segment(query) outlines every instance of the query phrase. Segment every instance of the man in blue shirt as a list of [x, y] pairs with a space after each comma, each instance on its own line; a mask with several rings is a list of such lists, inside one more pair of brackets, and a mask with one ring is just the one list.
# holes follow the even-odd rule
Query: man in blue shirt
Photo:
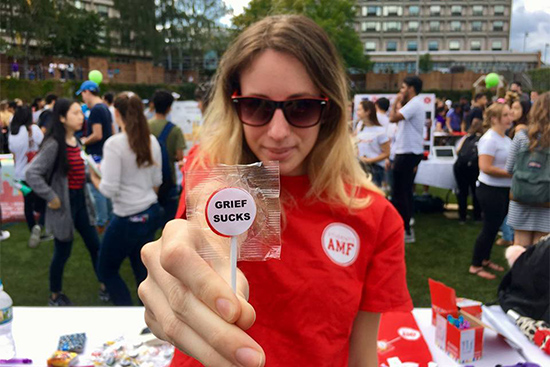
[[[84, 103], [89, 107], [90, 113], [86, 123], [85, 136], [81, 138], [81, 142], [86, 148], [86, 152], [92, 156], [97, 163], [100, 163], [103, 155], [103, 146], [105, 142], [112, 134], [112, 119], [111, 114], [108, 108], [103, 102], [99, 94], [99, 88], [98, 84], [92, 81], [85, 81], [75, 95], [81, 95]], [[106, 198], [92, 185], [88, 184], [94, 198], [96, 209], [96, 219], [98, 232], [102, 234], [111, 215], [112, 209], [110, 201]]]

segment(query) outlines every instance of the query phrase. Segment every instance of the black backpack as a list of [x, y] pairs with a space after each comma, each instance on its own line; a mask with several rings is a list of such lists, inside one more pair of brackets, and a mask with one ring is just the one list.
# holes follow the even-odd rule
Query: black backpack
[[466, 167], [474, 169], [478, 169], [478, 143], [481, 137], [475, 134], [466, 137], [464, 142], [458, 154], [457, 160], [455, 164], [460, 167]]
[[550, 236], [546, 236], [536, 244], [528, 247], [524, 253], [519, 256], [511, 268], [501, 281], [498, 291], [498, 297], [500, 305], [506, 313], [510, 308], [522, 316], [526, 316], [536, 320], [543, 320], [550, 323], [550, 268], [549, 264], [550, 258]]
[[171, 175], [170, 162], [167, 145], [167, 139], [170, 133], [175, 126], [174, 124], [168, 121], [161, 133], [157, 139], [161, 148], [162, 162], [162, 183], [158, 191], [158, 201], [162, 206], [169, 201], [171, 193], [175, 185], [172, 179]]

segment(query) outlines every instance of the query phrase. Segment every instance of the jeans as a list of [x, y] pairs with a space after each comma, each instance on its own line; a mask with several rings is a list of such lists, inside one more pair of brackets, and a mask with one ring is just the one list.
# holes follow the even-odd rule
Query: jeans
[[154, 239], [155, 233], [158, 228], [160, 219], [160, 206], [156, 203], [144, 211], [128, 217], [121, 217], [114, 215], [105, 232], [102, 245], [100, 251], [98, 269], [99, 277], [106, 286], [111, 299], [115, 305], [132, 305], [132, 299], [128, 287], [120, 275], [119, 270], [123, 261], [128, 257], [132, 268], [137, 286], [147, 277], [147, 271], [141, 259], [140, 252], [143, 246]]
[[416, 173], [416, 168], [422, 159], [422, 155], [410, 154], [397, 154], [394, 161], [393, 174], [392, 198], [393, 204], [401, 216], [404, 222], [406, 232], [410, 234], [410, 224], [409, 224], [413, 211], [413, 190], [414, 180]]
[[372, 180], [377, 187], [381, 188], [385, 177], [385, 168], [380, 166], [377, 164], [371, 164], [370, 167], [370, 171], [372, 176]]
[[[80, 234], [90, 254], [94, 271], [97, 273], [98, 256], [100, 243], [95, 227], [90, 224], [85, 198], [84, 189], [78, 190], [70, 190], [69, 193], [72, 219], [74, 227]], [[54, 252], [50, 267], [50, 292], [57, 293], [62, 291], [62, 280], [64, 267], [71, 253], [73, 241], [61, 241], [56, 238], [54, 241]]]
[[453, 168], [455, 179], [457, 183], [458, 189], [456, 194], [459, 208], [459, 219], [462, 221], [466, 221], [467, 213], [467, 202], [469, 194], [471, 193], [473, 201], [474, 215], [474, 220], [481, 220], [481, 208], [476, 193], [476, 184], [479, 173], [479, 169], [470, 167], [458, 166], [455, 164]]
[[507, 224], [507, 216], [506, 216], [500, 228], [503, 234], [502, 238], [506, 241], [513, 242], [514, 238], [514, 229]]
[[472, 261], [472, 265], [478, 267], [482, 266], [482, 262], [490, 259], [491, 250], [500, 226], [501, 226], [508, 212], [509, 196], [509, 188], [505, 187], [499, 187], [489, 186], [479, 182], [476, 192], [477, 196], [483, 212], [483, 226], [481, 231], [477, 238], [475, 243]]
[[92, 194], [93, 199], [96, 211], [96, 224], [99, 226], [105, 226], [111, 218], [112, 214], [112, 205], [109, 199], [103, 196], [99, 190], [95, 188], [94, 184], [87, 184]]
[[178, 186], [174, 186], [171, 190], [168, 198], [162, 202], [159, 201], [159, 205], [162, 207], [161, 216], [160, 228], [163, 229], [167, 222], [175, 218], [179, 204], [181, 188]]
[[[35, 219], [35, 212], [39, 214], [38, 223], [41, 227], [44, 227], [45, 219], [45, 208], [46, 204], [44, 200], [39, 197], [32, 191], [24, 196], [24, 211], [25, 219], [30, 231], [37, 223]], [[21, 182], [27, 186], [26, 182]]]

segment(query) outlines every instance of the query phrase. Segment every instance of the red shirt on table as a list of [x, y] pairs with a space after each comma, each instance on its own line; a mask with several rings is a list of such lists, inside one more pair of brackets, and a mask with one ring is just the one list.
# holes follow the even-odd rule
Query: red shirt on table
[[[404, 252], [403, 223], [400, 216], [390, 203], [382, 196], [364, 189], [361, 195], [369, 195], [372, 199], [370, 206], [351, 215], [345, 207], [336, 207], [318, 201], [312, 202], [304, 199], [310, 187], [308, 176], [287, 177], [283, 176], [281, 180], [281, 189], [293, 197], [298, 205], [285, 205], [286, 224], [282, 229], [282, 247], [281, 260], [272, 260], [264, 262], [239, 262], [239, 267], [248, 279], [250, 286], [250, 302], [256, 311], [256, 323], [246, 332], [261, 345], [266, 354], [268, 367], [317, 366], [347, 367], [349, 342], [352, 326], [358, 311], [364, 311], [380, 313], [390, 311], [412, 311], [412, 304], [406, 285]], [[175, 367], [202, 366], [197, 362], [177, 351], [170, 366]], [[183, 197], [178, 212], [184, 219], [185, 202]]]
[[69, 189], [83, 189], [86, 179], [85, 174], [85, 169], [84, 162], [81, 156], [81, 150], [78, 145], [74, 147], [66, 144], [67, 154], [67, 159], [69, 164], [68, 179], [68, 183]]

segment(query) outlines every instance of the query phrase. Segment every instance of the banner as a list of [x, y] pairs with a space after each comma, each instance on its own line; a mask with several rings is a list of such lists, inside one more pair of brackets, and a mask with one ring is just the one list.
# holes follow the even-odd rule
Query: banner
[[1, 168], [0, 166], [0, 203], [2, 210], [2, 222], [7, 222], [24, 221], [24, 205], [23, 196], [19, 189], [16, 186], [14, 175], [14, 162], [12, 154], [2, 154], [0, 157]]
[[200, 127], [202, 124], [202, 114], [198, 106], [198, 101], [175, 101], [172, 106], [168, 119], [180, 128], [183, 132], [186, 143], [186, 149], [184, 153], [186, 155], [189, 150], [194, 145], [198, 143], [198, 138]]

